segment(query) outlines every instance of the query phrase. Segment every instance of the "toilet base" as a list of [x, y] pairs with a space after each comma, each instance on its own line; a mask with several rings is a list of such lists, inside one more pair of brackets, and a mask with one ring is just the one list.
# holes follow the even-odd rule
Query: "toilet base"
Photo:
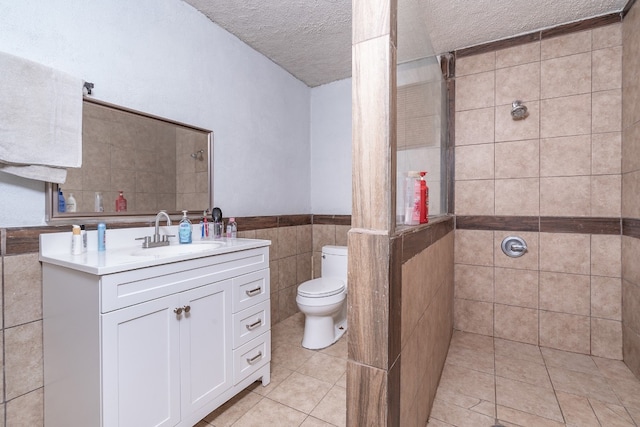
[[343, 336], [347, 329], [347, 323], [346, 319], [340, 323], [334, 324], [334, 319], [330, 316], [324, 316], [320, 317], [307, 315], [305, 318], [304, 332], [302, 342], [302, 347], [313, 350], [319, 350], [331, 346]]

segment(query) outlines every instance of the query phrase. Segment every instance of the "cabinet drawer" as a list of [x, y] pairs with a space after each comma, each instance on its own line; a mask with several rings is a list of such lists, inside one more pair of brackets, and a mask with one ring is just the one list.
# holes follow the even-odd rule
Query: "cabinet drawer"
[[267, 300], [233, 315], [233, 349], [241, 346], [270, 329], [270, 301]]
[[234, 371], [233, 378], [234, 385], [241, 381], [249, 375], [263, 366], [270, 361], [271, 355], [271, 335], [269, 330], [262, 335], [233, 351], [233, 367]]
[[233, 278], [233, 312], [236, 313], [249, 307], [269, 299], [270, 293], [269, 287], [270, 277], [269, 268], [258, 271]]

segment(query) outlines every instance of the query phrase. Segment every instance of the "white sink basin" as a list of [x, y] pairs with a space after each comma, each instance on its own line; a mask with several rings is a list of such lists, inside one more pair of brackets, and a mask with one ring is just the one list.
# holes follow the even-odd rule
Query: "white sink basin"
[[207, 251], [219, 248], [225, 244], [222, 242], [213, 242], [205, 241], [201, 242], [200, 241], [190, 244], [172, 244], [168, 246], [163, 246], [152, 248], [141, 248], [131, 252], [131, 255], [136, 256], [157, 256], [155, 257], [168, 256], [181, 255]]

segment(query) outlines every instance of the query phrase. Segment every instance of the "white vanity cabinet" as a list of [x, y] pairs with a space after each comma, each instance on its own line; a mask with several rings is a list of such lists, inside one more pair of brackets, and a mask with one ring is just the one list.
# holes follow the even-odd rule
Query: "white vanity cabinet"
[[264, 386], [270, 382], [270, 319], [268, 246], [98, 275], [43, 261], [44, 352], [45, 358], [45, 427], [89, 426], [116, 427], [171, 426], [192, 426], [209, 413], [253, 382], [261, 379]]

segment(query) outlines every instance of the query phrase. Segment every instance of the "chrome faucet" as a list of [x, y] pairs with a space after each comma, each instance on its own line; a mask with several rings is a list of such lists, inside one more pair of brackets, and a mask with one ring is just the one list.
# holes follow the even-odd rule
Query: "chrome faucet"
[[155, 227], [154, 242], [158, 242], [160, 241], [159, 228], [159, 223], [161, 216], [165, 217], [167, 222], [167, 226], [171, 226], [172, 225], [171, 220], [169, 216], [166, 211], [162, 210], [156, 215], [155, 222]]
[[155, 232], [153, 236], [147, 236], [139, 238], [136, 238], [136, 240], [143, 240], [142, 248], [151, 248], [161, 246], [167, 246], [170, 244], [169, 237], [174, 237], [174, 235], [166, 235], [160, 236], [159, 229], [159, 224], [161, 217], [165, 217], [167, 222], [167, 226], [172, 226], [171, 219], [165, 210], [158, 212], [155, 219]]

